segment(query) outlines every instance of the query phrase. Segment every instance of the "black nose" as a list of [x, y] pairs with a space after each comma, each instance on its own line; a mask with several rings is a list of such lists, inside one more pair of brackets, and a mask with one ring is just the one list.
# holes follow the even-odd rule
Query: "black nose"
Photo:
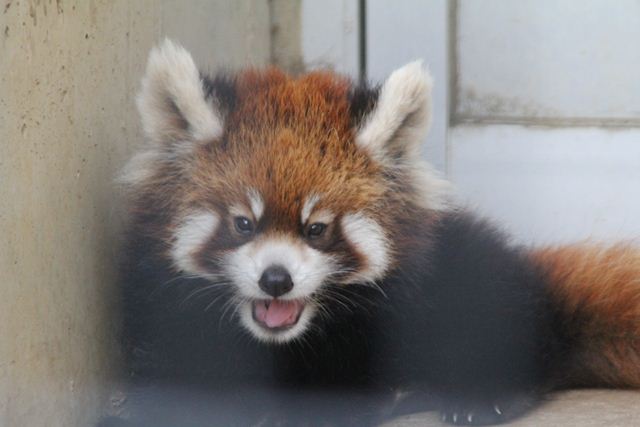
[[293, 287], [293, 283], [290, 275], [284, 267], [278, 265], [274, 265], [265, 269], [259, 281], [259, 285], [262, 290], [275, 298], [280, 296], [290, 291]]

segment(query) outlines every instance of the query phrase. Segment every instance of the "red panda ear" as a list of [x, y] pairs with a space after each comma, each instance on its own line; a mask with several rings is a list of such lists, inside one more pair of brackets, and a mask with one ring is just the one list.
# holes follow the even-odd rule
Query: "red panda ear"
[[209, 141], [221, 136], [223, 129], [223, 119], [214, 102], [207, 96], [203, 80], [190, 54], [184, 48], [167, 38], [159, 47], [155, 47], [150, 53], [141, 91], [138, 96], [137, 103], [145, 133], [153, 142], [163, 143], [180, 142], [188, 145], [198, 141]]
[[[450, 184], [439, 176], [441, 175], [424, 161], [420, 152], [420, 147], [428, 130], [431, 119], [431, 100], [432, 78], [420, 61], [415, 61], [393, 72], [379, 90], [377, 100], [371, 109], [371, 104], [359, 99], [359, 104], [365, 105], [359, 109], [369, 110], [357, 131], [355, 141], [357, 145], [368, 152], [371, 157], [385, 167], [403, 175], [413, 189], [416, 203], [426, 209], [435, 210], [447, 209], [450, 205]], [[359, 108], [353, 108], [358, 115]]]
[[411, 158], [415, 155], [420, 157], [418, 150], [430, 124], [432, 78], [419, 60], [408, 64], [393, 72], [382, 86], [376, 103], [365, 119], [356, 134], [356, 143], [365, 150], [376, 160], [384, 164], [393, 163], [394, 160]]

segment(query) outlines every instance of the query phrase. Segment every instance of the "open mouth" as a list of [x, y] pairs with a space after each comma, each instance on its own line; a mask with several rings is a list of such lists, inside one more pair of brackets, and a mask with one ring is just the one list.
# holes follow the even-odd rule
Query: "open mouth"
[[258, 325], [267, 330], [272, 332], [276, 332], [288, 329], [296, 325], [305, 307], [305, 303], [301, 300], [286, 300], [272, 299], [270, 300], [257, 300], [252, 303], [252, 313], [253, 319]]

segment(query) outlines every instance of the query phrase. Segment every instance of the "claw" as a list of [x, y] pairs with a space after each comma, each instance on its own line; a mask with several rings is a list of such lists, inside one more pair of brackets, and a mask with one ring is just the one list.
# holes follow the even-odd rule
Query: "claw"
[[498, 415], [502, 415], [502, 411], [501, 410], [498, 406], [499, 405], [494, 405], [494, 409], [495, 411]]
[[455, 413], [453, 414], [453, 418], [452, 418], [454, 423], [458, 422], [457, 421], [458, 415], [459, 414]]
[[442, 413], [441, 416], [441, 420], [442, 422], [446, 422], [447, 421], [447, 417], [446, 413]]
[[469, 413], [467, 416], [467, 420], [470, 424], [471, 422], [472, 424], [474, 415], [473, 413]]

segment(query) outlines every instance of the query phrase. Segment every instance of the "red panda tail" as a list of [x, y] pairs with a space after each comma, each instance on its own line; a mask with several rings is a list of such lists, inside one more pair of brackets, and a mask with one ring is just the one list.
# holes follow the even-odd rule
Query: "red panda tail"
[[544, 248], [532, 252], [533, 260], [547, 273], [551, 286], [550, 293], [566, 324], [567, 330], [574, 339], [570, 364], [570, 372], [566, 372], [569, 385], [579, 386], [640, 387], [640, 249], [628, 244], [619, 244], [611, 247], [580, 245]]

